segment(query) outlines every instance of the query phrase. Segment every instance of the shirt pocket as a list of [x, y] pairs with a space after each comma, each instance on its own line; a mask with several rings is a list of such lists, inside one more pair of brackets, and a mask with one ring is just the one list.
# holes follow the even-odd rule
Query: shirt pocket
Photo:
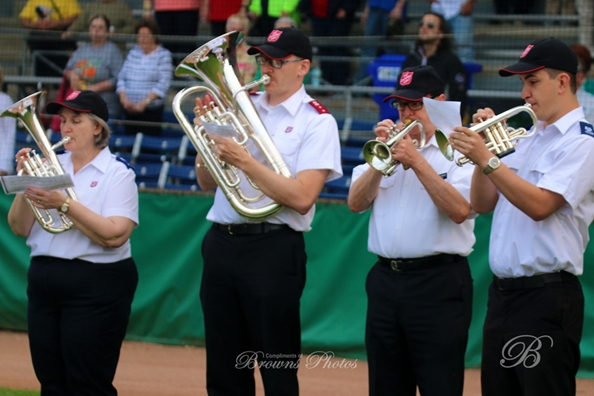
[[288, 168], [291, 172], [294, 177], [295, 175], [295, 170], [300, 142], [298, 138], [292, 137], [285, 137], [282, 139], [280, 139], [274, 142], [277, 150], [281, 156]]

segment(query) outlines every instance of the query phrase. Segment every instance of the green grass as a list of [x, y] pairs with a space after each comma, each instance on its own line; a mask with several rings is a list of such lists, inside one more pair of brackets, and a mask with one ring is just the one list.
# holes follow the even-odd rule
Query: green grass
[[20, 390], [4, 388], [0, 388], [0, 396], [37, 396], [41, 395], [39, 391], [25, 390]]

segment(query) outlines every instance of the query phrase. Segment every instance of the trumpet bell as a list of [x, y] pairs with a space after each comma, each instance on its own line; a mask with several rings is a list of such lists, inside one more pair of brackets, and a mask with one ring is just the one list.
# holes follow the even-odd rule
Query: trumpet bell
[[435, 136], [437, 144], [439, 148], [442, 153], [449, 161], [453, 161], [454, 157], [454, 151], [448, 138], [441, 130], [437, 129], [435, 132]]
[[[385, 143], [376, 139], [365, 142], [363, 149], [363, 156], [366, 162], [372, 167], [387, 177], [392, 175], [400, 163], [392, 158], [391, 148], [404, 138], [410, 132], [418, 126], [420, 129], [420, 141], [413, 140], [417, 149], [424, 147], [426, 139], [426, 133], [422, 124], [418, 121], [405, 120], [405, 127], [400, 130], [396, 128], [396, 124], [390, 129], [388, 139]], [[405, 165], [404, 170], [409, 169]]]
[[391, 150], [389, 146], [383, 142], [375, 140], [370, 141], [366, 142], [363, 148], [363, 156], [366, 162], [370, 164], [370, 166], [379, 171], [386, 174], [393, 165], [394, 167]]

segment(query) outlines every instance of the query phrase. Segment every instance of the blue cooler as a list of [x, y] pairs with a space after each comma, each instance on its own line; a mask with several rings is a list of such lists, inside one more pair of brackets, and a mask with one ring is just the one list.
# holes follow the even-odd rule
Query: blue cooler
[[[385, 54], [375, 59], [368, 67], [368, 73], [372, 78], [374, 87], [391, 87], [394, 91], [401, 68], [407, 56], [408, 55], [392, 54]], [[373, 94], [372, 96], [374, 101], [379, 105], [380, 109], [379, 120], [388, 119], [396, 120], [399, 118], [399, 114], [397, 110], [393, 109], [390, 101], [383, 103], [383, 99], [390, 94]]]

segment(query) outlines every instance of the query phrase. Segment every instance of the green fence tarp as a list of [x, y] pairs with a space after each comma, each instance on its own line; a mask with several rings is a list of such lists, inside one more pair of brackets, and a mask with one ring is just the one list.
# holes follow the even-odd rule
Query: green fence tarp
[[[127, 339], [177, 345], [202, 345], [204, 336], [203, 321], [199, 297], [202, 262], [200, 250], [202, 237], [211, 224], [204, 219], [212, 203], [212, 196], [174, 194], [140, 193], [140, 225], [134, 232], [132, 238], [133, 255], [138, 267], [140, 280], [134, 301]], [[367, 230], [369, 214], [353, 214], [345, 204], [318, 202], [312, 231], [305, 234], [308, 258], [306, 287], [302, 299], [302, 336], [304, 352], [323, 351], [333, 353], [337, 356], [365, 359], [364, 338], [364, 326], [366, 309], [365, 280], [368, 270], [374, 263], [375, 257], [367, 251]], [[0, 328], [26, 331], [26, 273], [29, 260], [29, 251], [24, 239], [14, 236], [9, 228], [4, 219], [0, 224], [0, 243], [2, 250], [0, 265]], [[480, 367], [481, 331], [486, 309], [488, 286], [492, 277], [488, 264], [488, 244], [491, 216], [478, 216], [475, 228], [477, 239], [470, 261], [474, 283], [473, 314], [466, 357], [466, 367]], [[579, 376], [594, 379], [594, 249], [590, 246], [585, 255], [585, 274], [581, 279], [586, 299], [585, 322], [581, 346], [582, 358]], [[12, 196], [0, 195], [0, 217], [5, 219], [12, 201]]]

